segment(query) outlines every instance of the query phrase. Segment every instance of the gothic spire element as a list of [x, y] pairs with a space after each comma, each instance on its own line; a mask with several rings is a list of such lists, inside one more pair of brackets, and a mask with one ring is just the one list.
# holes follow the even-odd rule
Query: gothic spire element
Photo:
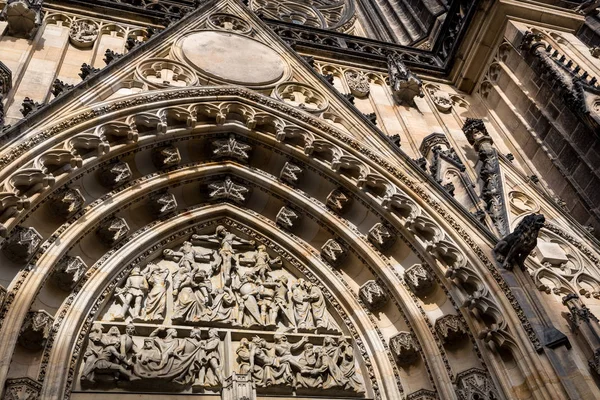
[[414, 104], [414, 99], [416, 96], [423, 97], [424, 95], [422, 87], [423, 85], [421, 80], [405, 66], [398, 54], [393, 52], [388, 54], [387, 59], [389, 80], [395, 101], [399, 104], [409, 105], [409, 106]]
[[19, 36], [31, 38], [34, 36], [38, 28], [42, 23], [42, 8], [43, 0], [8, 0], [4, 8], [0, 14], [0, 20], [6, 21], [8, 25], [8, 33], [12, 36]]
[[581, 300], [578, 295], [572, 293], [562, 298], [563, 305], [567, 306], [569, 310], [570, 328], [582, 341], [588, 347], [589, 353], [593, 354], [588, 363], [591, 370], [600, 377], [600, 323], [598, 319]]
[[482, 182], [481, 197], [484, 201], [486, 205], [486, 211], [490, 216], [500, 235], [504, 236], [509, 233], [508, 219], [504, 199], [501, 175], [497, 152], [493, 145], [493, 141], [488, 132], [482, 120], [478, 119], [467, 118], [467, 119], [462, 129], [469, 142], [478, 153], [480, 165], [479, 176]]
[[545, 218], [543, 214], [530, 214], [521, 220], [515, 230], [500, 240], [496, 245], [493, 250], [494, 255], [497, 261], [507, 270], [512, 270], [513, 266], [518, 265], [522, 270], [526, 270], [524, 263], [526, 259], [537, 245], [537, 239], [540, 229], [544, 226]]

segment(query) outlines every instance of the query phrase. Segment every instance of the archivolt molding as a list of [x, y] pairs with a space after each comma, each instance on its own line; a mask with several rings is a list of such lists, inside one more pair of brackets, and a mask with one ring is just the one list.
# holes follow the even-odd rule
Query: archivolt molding
[[[192, 97], [195, 103], [202, 96], [221, 96], [222, 101], [201, 107], [194, 105], [186, 109], [178, 106], [176, 113], [165, 107], [156, 114], [147, 113], [138, 118], [128, 117], [130, 134], [102, 136], [90, 133], [76, 148], [76, 156], [81, 149], [93, 152], [91, 156], [110, 152], [110, 156], [124, 155], [128, 140], [138, 140], [137, 146], [157, 135], [167, 139], [185, 132], [207, 118], [215, 120], [219, 125], [235, 119], [244, 123], [248, 129], [262, 130], [258, 137], [274, 135], [279, 144], [299, 157], [312, 158], [311, 163], [338, 181], [345, 170], [333, 165], [361, 165], [368, 173], [358, 172], [363, 182], [351, 173], [347, 183], [364, 190], [361, 195], [372, 203], [388, 218], [390, 223], [413, 239], [423, 252], [437, 258], [440, 275], [444, 273], [455, 282], [465, 300], [465, 305], [482, 325], [481, 337], [491, 348], [507, 346], [517, 353], [530, 345], [519, 338], [520, 323], [536, 348], [539, 342], [511, 292], [483, 251], [447, 210], [429, 196], [426, 191], [400, 171], [352, 139], [328, 125], [306, 114], [242, 88], [230, 87], [175, 90], [143, 95], [118, 101], [65, 120], [50, 128], [27, 138], [3, 154], [0, 165], [6, 171], [8, 165], [18, 162], [27, 167], [24, 152], [38, 156], [48, 149], [46, 140], [64, 146], [74, 134], [99, 124], [114, 111], [123, 116], [125, 108], [134, 113], [139, 109], [148, 109], [148, 102], [167, 102], [172, 106]], [[59, 253], [44, 251], [44, 263], [38, 263], [33, 281], [27, 280], [28, 268], [11, 284], [7, 304], [15, 303], [7, 310], [13, 315], [26, 311], [31, 301], [24, 298], [14, 303], [15, 296], [28, 295], [16, 291], [26, 282], [32, 292], [43, 283], [44, 269], [58, 261]], [[477, 256], [479, 261], [471, 261], [448, 235], [452, 232], [437, 225], [444, 218]], [[48, 251], [53, 240], [60, 236], [62, 241], [82, 235], [67, 234], [67, 228], [60, 228], [41, 248]], [[493, 295], [495, 284], [504, 292], [517, 314], [507, 313], [505, 301]], [[37, 203], [48, 195], [49, 191], [31, 186], [30, 202]], [[477, 269], [481, 262], [495, 279], [494, 283]], [[425, 205], [439, 215], [434, 220], [421, 207]], [[86, 170], [98, 162], [86, 158], [83, 165]], [[3, 345], [4, 352], [12, 353], [13, 342]], [[239, 103], [243, 98], [258, 103], [251, 106]], [[403, 191], [407, 189], [417, 196], [419, 204]], [[11, 221], [11, 228], [20, 219], [22, 215]], [[59, 177], [59, 185], [66, 181], [66, 177]], [[392, 285], [396, 278], [387, 278]], [[508, 330], [515, 332], [516, 336], [509, 335]], [[259, 109], [268, 106], [269, 112]], [[114, 196], [107, 194], [101, 200]], [[6, 173], [2, 178], [10, 180]], [[369, 176], [378, 178], [369, 181]]]

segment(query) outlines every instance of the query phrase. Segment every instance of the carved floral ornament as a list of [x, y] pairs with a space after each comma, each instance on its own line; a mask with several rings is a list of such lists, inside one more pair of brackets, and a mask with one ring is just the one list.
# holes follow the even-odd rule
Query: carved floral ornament
[[[235, 110], [237, 121], [241, 115], [245, 124], [260, 131], [269, 126], [265, 133], [273, 135], [283, 148], [289, 138], [294, 138], [294, 143], [303, 143], [305, 148], [290, 145], [291, 152], [305, 153], [318, 137], [322, 145], [330, 146], [370, 171], [366, 176], [366, 187], [371, 184], [386, 188], [378, 192], [377, 202], [398, 216], [398, 221], [417, 239], [414, 243], [429, 243], [422, 248], [431, 254], [436, 255], [449, 277], [460, 291], [464, 282], [470, 282], [467, 286], [471, 290], [474, 281], [480, 290], [477, 294], [477, 301], [468, 304], [474, 308], [481, 307], [480, 315], [486, 315], [484, 319], [479, 320], [481, 324], [492, 323], [496, 328], [488, 337], [491, 342], [501, 335], [510, 337], [511, 334], [493, 295], [479, 277], [479, 272], [470, 263], [456, 244], [447, 236], [428, 233], [435, 229], [444, 232], [428, 214], [398, 186], [397, 181], [411, 188], [417, 189], [401, 171], [397, 171], [373, 154], [363, 150], [359, 143], [354, 142], [338, 131], [304, 113], [299, 112], [280, 103], [246, 91], [240, 88], [228, 88], [224, 89], [204, 88], [181, 91], [167, 91], [129, 99], [126, 106], [118, 102], [102, 110], [89, 112], [75, 121], [63, 123], [55, 129], [40, 132], [42, 141], [27, 141], [3, 154], [0, 163], [3, 167], [15, 159], [18, 153], [30, 149], [32, 145], [39, 146], [31, 154], [39, 154], [62, 147], [74, 157], [86, 156], [82, 169], [94, 165], [96, 158], [111, 151], [112, 135], [102, 136], [95, 130], [84, 132], [72, 132], [63, 135], [63, 130], [88, 118], [96, 118], [99, 124], [112, 132], [129, 133], [136, 140], [130, 144], [142, 149], [147, 141], [151, 142], [161, 135], [173, 135], [169, 130], [167, 115], [172, 115], [176, 121], [185, 121], [192, 126], [200, 125], [200, 121], [210, 120], [219, 124], [227, 123], [229, 114]], [[184, 98], [194, 97], [196, 102], [202, 93], [211, 96], [220, 94], [241, 96], [234, 102], [225, 101], [206, 103], [183, 104], [174, 109], [162, 109], [151, 112], [147, 105], [151, 102], [169, 99], [175, 94]], [[135, 115], [123, 116], [121, 120], [103, 123], [103, 113], [137, 105], [144, 105], [149, 110]], [[285, 120], [268, 114], [263, 110], [261, 103], [286, 112], [288, 116]], [[42, 184], [25, 194], [29, 195], [47, 191]], [[51, 147], [44, 149], [44, 140], [54, 136]], [[323, 172], [334, 176], [344, 172], [331, 169]], [[307, 152], [314, 158], [321, 157], [319, 152]], [[253, 104], [246, 104], [245, 96], [252, 98]], [[295, 119], [301, 120], [305, 127], [301, 129]], [[497, 279], [495, 271], [490, 267], [491, 274]], [[526, 330], [529, 322], [522, 319]], [[450, 222], [452, 217], [446, 213]], [[20, 212], [15, 205], [15, 212]], [[38, 201], [36, 196], [32, 201]]]
[[284, 261], [264, 245], [237, 235], [229, 226], [220, 225], [205, 234], [193, 234], [178, 247], [164, 249], [160, 256], [142, 266], [134, 265], [128, 272], [91, 328], [78, 372], [80, 387], [84, 390], [92, 390], [98, 386], [131, 390], [193, 392], [215, 392], [223, 388], [225, 369], [252, 380], [260, 393], [279, 392], [302, 395], [325, 391], [332, 396], [363, 396], [365, 387], [351, 339], [344, 335], [332, 314], [322, 289], [303, 277], [292, 274]]
[[305, 111], [316, 114], [327, 110], [328, 106], [328, 100], [317, 90], [304, 83], [292, 82], [285, 82], [276, 86], [274, 93], [277, 98], [293, 106]]
[[136, 75], [151, 87], [155, 88], [180, 87], [192, 86], [197, 83], [198, 78], [194, 72], [186, 65], [177, 61], [165, 59], [150, 59], [139, 64], [136, 69]]

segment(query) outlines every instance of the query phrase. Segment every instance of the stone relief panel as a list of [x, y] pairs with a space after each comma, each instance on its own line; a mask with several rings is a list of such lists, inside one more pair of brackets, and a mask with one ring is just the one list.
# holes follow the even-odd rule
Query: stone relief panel
[[79, 20], [72, 23], [69, 32], [69, 39], [72, 44], [76, 47], [81, 48], [89, 48], [93, 46], [95, 42], [98, 37], [98, 25], [94, 21], [88, 20]]
[[331, 313], [322, 289], [297, 274], [266, 246], [244, 238], [221, 225], [209, 233], [192, 235], [179, 246], [163, 249], [160, 256], [142, 266], [135, 265], [109, 298], [97, 320], [92, 325], [79, 367], [78, 378], [80, 390], [102, 390], [202, 392], [211, 393], [221, 391], [226, 380], [233, 376], [253, 382], [258, 392], [297, 395], [322, 393], [323, 389], [332, 397], [364, 397], [365, 387], [351, 338], [346, 336]]

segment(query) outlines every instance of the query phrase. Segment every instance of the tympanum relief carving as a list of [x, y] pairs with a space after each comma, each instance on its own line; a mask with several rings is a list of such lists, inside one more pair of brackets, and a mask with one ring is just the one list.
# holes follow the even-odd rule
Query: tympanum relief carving
[[293, 394], [314, 393], [325, 390], [332, 396], [362, 396], [365, 388], [350, 338], [345, 336], [330, 312], [322, 289], [308, 280], [293, 274], [282, 260], [264, 245], [241, 237], [221, 224], [213, 232], [194, 234], [180, 245], [163, 250], [159, 257], [143, 265], [134, 265], [124, 280], [117, 287], [89, 333], [87, 346], [79, 368], [79, 382], [83, 390], [101, 388], [106, 391], [117, 387], [131, 391], [148, 390], [152, 391], [215, 392], [221, 390], [228, 375], [247, 376], [260, 391]]

